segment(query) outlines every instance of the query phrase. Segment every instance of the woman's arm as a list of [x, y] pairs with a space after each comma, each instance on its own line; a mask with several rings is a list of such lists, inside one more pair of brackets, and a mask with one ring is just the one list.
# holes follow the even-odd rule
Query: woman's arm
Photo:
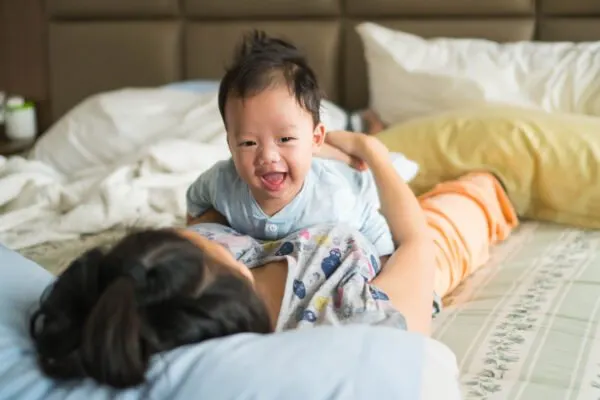
[[409, 330], [429, 335], [431, 327], [431, 317], [433, 300], [435, 263], [434, 254], [434, 246], [424, 214], [413, 192], [400, 177], [392, 165], [387, 148], [376, 138], [349, 132], [338, 131], [329, 133], [326, 139], [330, 144], [348, 154], [364, 160], [373, 173], [378, 190], [381, 206], [381, 211], [388, 223], [394, 240], [399, 246], [389, 259], [379, 274], [371, 283], [386, 292], [396, 308], [402, 312], [407, 320]]

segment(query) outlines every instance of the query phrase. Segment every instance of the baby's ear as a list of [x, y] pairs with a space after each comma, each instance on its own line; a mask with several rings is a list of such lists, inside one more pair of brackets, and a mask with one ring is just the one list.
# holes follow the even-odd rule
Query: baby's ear
[[325, 127], [323, 123], [318, 123], [313, 132], [313, 153], [317, 153], [325, 141], [326, 131]]

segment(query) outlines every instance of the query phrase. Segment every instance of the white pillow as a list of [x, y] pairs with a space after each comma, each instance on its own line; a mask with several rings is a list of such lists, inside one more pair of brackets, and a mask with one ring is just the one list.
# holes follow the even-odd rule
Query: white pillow
[[334, 103], [324, 99], [321, 103], [321, 121], [324, 125], [327, 131], [342, 130], [346, 130], [348, 126], [348, 119], [349, 117], [347, 111], [343, 109]]
[[371, 106], [387, 124], [402, 122], [415, 117], [451, 109], [486, 103], [500, 103], [537, 108], [549, 111], [556, 111], [594, 115], [600, 114], [600, 42], [571, 43], [567, 42], [518, 42], [502, 44], [482, 39], [460, 39], [442, 38], [426, 39], [371, 23], [361, 23], [356, 28], [364, 44], [368, 75]]

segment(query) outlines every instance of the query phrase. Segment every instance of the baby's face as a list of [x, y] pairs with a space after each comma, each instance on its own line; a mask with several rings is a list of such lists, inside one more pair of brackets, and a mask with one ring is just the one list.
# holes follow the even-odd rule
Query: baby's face
[[311, 165], [312, 158], [322, 144], [325, 136], [325, 128], [319, 123], [315, 128], [311, 114], [299, 105], [295, 97], [286, 86], [282, 85], [264, 91], [252, 97], [242, 99], [235, 97], [228, 97], [225, 108], [225, 116], [229, 146], [235, 166], [240, 176], [249, 186], [254, 197], [266, 213], [273, 214], [290, 202], [300, 190]]

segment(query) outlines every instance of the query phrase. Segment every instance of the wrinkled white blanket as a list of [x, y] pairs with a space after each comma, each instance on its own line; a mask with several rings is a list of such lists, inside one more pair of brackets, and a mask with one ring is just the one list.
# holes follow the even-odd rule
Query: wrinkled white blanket
[[179, 139], [167, 139], [156, 143], [136, 160], [107, 170], [96, 170], [82, 176], [64, 176], [47, 164], [18, 157], [3, 160], [0, 169], [0, 206], [4, 207], [0, 220], [0, 241], [8, 247], [16, 249], [49, 241], [76, 238], [81, 234], [98, 232], [118, 225], [127, 226], [166, 226], [174, 224], [177, 218], [185, 216], [185, 191], [198, 175], [217, 161], [229, 157], [227, 147]]

